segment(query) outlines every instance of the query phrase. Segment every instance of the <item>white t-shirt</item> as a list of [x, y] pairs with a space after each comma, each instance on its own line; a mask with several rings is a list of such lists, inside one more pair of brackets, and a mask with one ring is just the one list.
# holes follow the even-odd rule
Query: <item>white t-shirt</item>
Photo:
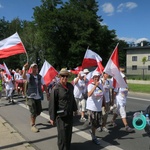
[[15, 80], [19, 80], [19, 78], [20, 74], [16, 72], [15, 71], [14, 78]]
[[103, 86], [104, 94], [103, 92], [105, 99], [106, 104], [107, 103], [110, 102], [110, 89], [112, 89], [112, 86], [109, 79], [105, 80], [104, 84], [103, 81], [103, 77], [100, 81], [100, 82]]
[[[35, 92], [35, 95], [30, 95], [28, 98], [40, 99], [41, 97], [39, 94], [38, 87], [37, 89], [37, 95]], [[38, 76], [36, 76], [38, 75], [34, 76], [36, 84], [38, 84]], [[26, 74], [27, 78], [27, 82], [29, 82], [30, 76], [30, 74]], [[41, 78], [41, 84], [44, 85], [45, 83], [42, 77]]]
[[[77, 98], [83, 98], [83, 94], [81, 94], [86, 92], [86, 87], [87, 89], [85, 81], [80, 79], [78, 81], [74, 86], [74, 97]], [[74, 82], [76, 79], [75, 77]]]
[[12, 78], [10, 79], [4, 75], [5, 85], [6, 90], [14, 89], [14, 85], [12, 81], [14, 79]]
[[[97, 111], [102, 111], [102, 107], [103, 95], [103, 88], [102, 84], [99, 84], [99, 89], [97, 86], [96, 88], [91, 96], [87, 98], [86, 109], [93, 111], [99, 112]], [[91, 82], [91, 84], [89, 84], [87, 88], [88, 92], [92, 90], [95, 85], [94, 86]]]

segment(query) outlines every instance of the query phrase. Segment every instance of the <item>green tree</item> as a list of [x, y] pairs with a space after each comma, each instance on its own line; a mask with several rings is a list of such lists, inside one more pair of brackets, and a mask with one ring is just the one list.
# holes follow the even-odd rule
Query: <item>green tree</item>
[[147, 61], [147, 57], [143, 57], [142, 60], [143, 65], [145, 65], [145, 64]]
[[71, 0], [63, 4], [59, 4], [58, 8], [58, 2], [53, 5], [51, 0], [45, 0], [40, 7], [34, 7], [34, 14], [35, 22], [37, 25], [38, 32], [41, 37], [41, 42], [43, 43], [45, 51], [45, 58], [55, 67], [59, 69], [65, 66], [69, 68], [75, 67], [81, 65], [85, 52], [88, 47], [99, 54], [103, 58], [105, 63], [110, 52], [113, 48], [114, 39], [116, 36], [114, 30], [108, 30], [108, 26], [103, 26], [99, 23], [102, 21], [101, 17], [97, 15], [98, 6], [96, 0], [86, 0], [88, 1], [81, 0], [75, 1], [77, 0]]

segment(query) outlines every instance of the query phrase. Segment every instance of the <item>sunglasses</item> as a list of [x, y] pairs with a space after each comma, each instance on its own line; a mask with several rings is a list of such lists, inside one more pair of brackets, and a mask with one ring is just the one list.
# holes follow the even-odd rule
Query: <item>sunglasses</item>
[[61, 75], [61, 77], [66, 78], [64, 77], [68, 78], [68, 75]]

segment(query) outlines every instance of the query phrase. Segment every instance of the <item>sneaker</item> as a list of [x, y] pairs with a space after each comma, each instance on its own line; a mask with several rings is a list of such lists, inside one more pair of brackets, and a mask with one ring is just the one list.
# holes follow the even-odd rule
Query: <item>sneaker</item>
[[15, 104], [14, 100], [12, 98], [11, 100], [12, 104]]
[[94, 144], [99, 145], [100, 145], [100, 141], [96, 138], [95, 137], [92, 141]]
[[39, 130], [35, 125], [34, 125], [31, 127], [31, 131], [35, 133], [40, 131]]
[[110, 124], [110, 126], [117, 127], [117, 124], [115, 122], [111, 121]]
[[87, 119], [85, 117], [81, 117], [80, 122], [86, 122]]
[[130, 132], [129, 133], [134, 131], [133, 128], [131, 128], [128, 126], [125, 127], [126, 132]]
[[23, 98], [25, 98], [24, 94], [22, 97]]
[[108, 133], [110, 132], [106, 127], [102, 127], [101, 130]]
[[103, 131], [102, 130], [101, 127], [98, 127], [97, 130], [99, 132]]

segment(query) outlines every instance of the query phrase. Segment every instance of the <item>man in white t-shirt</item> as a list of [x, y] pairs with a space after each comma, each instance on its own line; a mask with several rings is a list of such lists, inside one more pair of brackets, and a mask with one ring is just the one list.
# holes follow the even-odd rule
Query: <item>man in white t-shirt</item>
[[103, 72], [103, 76], [100, 80], [100, 82], [103, 86], [104, 91], [105, 103], [105, 107], [102, 107], [102, 125], [101, 130], [98, 128], [100, 132], [102, 129], [102, 131], [109, 132], [109, 131], [106, 127], [107, 120], [108, 116], [108, 114], [110, 110], [111, 97], [110, 90], [112, 89], [112, 85], [109, 79], [108, 80], [109, 75], [107, 73]]
[[[130, 127], [128, 125], [126, 117], [126, 101], [128, 94], [128, 89], [127, 87], [125, 88], [116, 88], [114, 89], [114, 93], [116, 101], [117, 109], [116, 107], [116, 112], [115, 112], [111, 122], [112, 125], [113, 123], [113, 126], [116, 126], [115, 121], [118, 115], [120, 115], [122, 119], [122, 121], [125, 127], [125, 130], [128, 132], [133, 132], [134, 130]], [[122, 77], [125, 81], [126, 83], [126, 78], [124, 72], [123, 74], [124, 70], [125, 69], [121, 68], [120, 71]]]
[[85, 75], [83, 71], [80, 71], [78, 75], [74, 80], [74, 95], [78, 108], [78, 109], [81, 114], [80, 122], [81, 120], [81, 122], [85, 122], [86, 120], [85, 116], [86, 106], [86, 94], [87, 90], [86, 87], [87, 89], [86, 84], [84, 78]]
[[30, 69], [31, 67], [31, 72], [30, 74], [26, 72], [28, 68], [28, 64], [27, 62], [24, 66], [23, 76], [22, 74], [23, 79], [27, 80], [28, 85], [27, 88], [27, 105], [29, 106], [29, 110], [31, 114], [30, 116], [31, 122], [31, 131], [35, 132], [39, 132], [39, 129], [37, 128], [35, 122], [36, 124], [36, 117], [40, 115], [42, 111], [42, 107], [41, 100], [43, 100], [43, 92], [41, 86], [42, 88], [42, 84], [44, 89], [47, 94], [46, 93], [47, 97], [47, 100], [49, 100], [49, 94], [47, 88], [43, 79], [38, 73], [38, 67], [36, 63], [31, 64]]

